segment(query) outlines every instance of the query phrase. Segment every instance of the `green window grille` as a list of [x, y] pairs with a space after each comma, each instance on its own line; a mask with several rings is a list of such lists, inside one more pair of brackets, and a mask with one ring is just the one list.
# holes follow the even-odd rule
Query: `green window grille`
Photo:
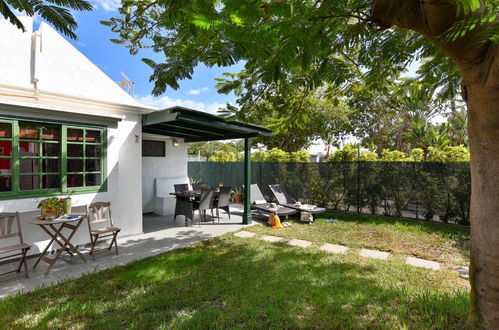
[[74, 193], [106, 191], [106, 158], [107, 132], [105, 127], [85, 126], [59, 123], [16, 120], [15, 119], [0, 119], [0, 199], [4, 199], [47, 196]]

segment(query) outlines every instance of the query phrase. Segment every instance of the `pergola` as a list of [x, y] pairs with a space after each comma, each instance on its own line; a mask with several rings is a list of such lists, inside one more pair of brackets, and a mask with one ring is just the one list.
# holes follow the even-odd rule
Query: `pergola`
[[142, 120], [142, 132], [145, 133], [181, 138], [186, 142], [198, 142], [233, 139], [244, 138], [244, 204], [243, 223], [248, 224], [252, 222], [251, 213], [250, 193], [251, 179], [251, 138], [260, 135], [271, 136], [271, 131], [265, 127], [234, 121], [230, 121], [218, 116], [203, 112], [179, 106], [173, 107], [143, 115]]

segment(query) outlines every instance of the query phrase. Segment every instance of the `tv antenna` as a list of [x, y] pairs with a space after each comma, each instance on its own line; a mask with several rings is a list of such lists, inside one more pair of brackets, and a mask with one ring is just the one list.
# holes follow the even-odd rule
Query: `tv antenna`
[[129, 79], [121, 70], [120, 73], [123, 77], [126, 80], [124, 81], [119, 81], [118, 83], [121, 87], [126, 88], [127, 93], [133, 97], [134, 97], [134, 82]]

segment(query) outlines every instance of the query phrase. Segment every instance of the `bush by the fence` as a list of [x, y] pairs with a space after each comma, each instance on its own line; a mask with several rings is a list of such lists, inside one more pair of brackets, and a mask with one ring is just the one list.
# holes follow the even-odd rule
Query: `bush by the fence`
[[[283, 183], [293, 196], [303, 202], [316, 204], [337, 210], [393, 216], [400, 216], [468, 225], [471, 189], [471, 183], [469, 163], [388, 162], [379, 162], [342, 162], [308, 163], [280, 162], [276, 163], [264, 162], [252, 164], [252, 182], [258, 184], [265, 196], [270, 197], [269, 184]], [[241, 186], [243, 182], [243, 164], [238, 162], [217, 163], [211, 162], [189, 162], [188, 172], [191, 179], [212, 186], [222, 183], [227, 186]]]

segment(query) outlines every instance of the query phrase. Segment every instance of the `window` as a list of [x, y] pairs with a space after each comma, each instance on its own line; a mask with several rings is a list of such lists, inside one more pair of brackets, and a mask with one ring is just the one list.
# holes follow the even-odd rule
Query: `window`
[[165, 152], [166, 146], [165, 141], [143, 140], [142, 143], [142, 156], [145, 157], [165, 157]]
[[44, 123], [27, 121], [0, 119], [0, 198], [33, 197], [62, 194], [72, 192], [93, 192], [105, 190], [105, 163], [106, 129], [101, 127], [89, 127], [52, 123]]

